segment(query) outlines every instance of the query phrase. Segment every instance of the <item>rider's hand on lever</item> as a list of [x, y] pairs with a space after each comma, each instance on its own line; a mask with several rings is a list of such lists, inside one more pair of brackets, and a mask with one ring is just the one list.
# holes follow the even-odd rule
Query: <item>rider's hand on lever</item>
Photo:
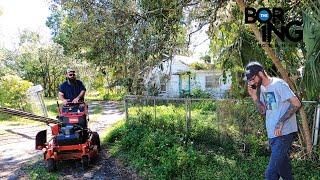
[[69, 100], [70, 99], [64, 99], [63, 102], [64, 105], [67, 105]]
[[79, 102], [79, 98], [78, 97], [74, 99], [73, 99], [72, 103], [78, 103]]

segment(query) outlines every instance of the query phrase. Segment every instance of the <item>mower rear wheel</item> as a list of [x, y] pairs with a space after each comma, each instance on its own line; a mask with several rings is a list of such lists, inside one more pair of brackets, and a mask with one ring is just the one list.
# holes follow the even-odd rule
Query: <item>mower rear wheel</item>
[[53, 158], [51, 158], [47, 160], [46, 163], [46, 167], [48, 172], [53, 172], [55, 169], [55, 162]]
[[82, 164], [82, 169], [85, 170], [88, 168], [89, 164], [89, 160], [88, 156], [82, 156], [81, 162]]

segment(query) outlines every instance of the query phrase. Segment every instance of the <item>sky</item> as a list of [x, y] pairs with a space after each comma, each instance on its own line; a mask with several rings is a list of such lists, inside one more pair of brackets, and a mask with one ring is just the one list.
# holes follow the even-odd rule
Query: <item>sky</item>
[[4, 47], [9, 49], [13, 49], [17, 46], [19, 37], [19, 32], [21, 32], [25, 29], [27, 29], [38, 32], [40, 34], [42, 42], [50, 42], [50, 30], [45, 24], [47, 18], [50, 14], [48, 7], [48, 0], [0, 0], [0, 7], [2, 14], [0, 17], [0, 47]]
[[[190, 43], [189, 48], [190, 51], [193, 52], [193, 57], [199, 58], [203, 56], [208, 54], [209, 50], [210, 41], [208, 36], [206, 33], [206, 32], [209, 28], [209, 25], [205, 25], [205, 26], [201, 28], [202, 29], [196, 32], [197, 33], [192, 34]], [[190, 32], [194, 31], [198, 28], [194, 28], [190, 30], [188, 31]]]

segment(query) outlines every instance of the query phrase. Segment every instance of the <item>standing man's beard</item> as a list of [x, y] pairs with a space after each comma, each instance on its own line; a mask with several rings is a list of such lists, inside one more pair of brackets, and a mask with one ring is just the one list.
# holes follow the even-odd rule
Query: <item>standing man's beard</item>
[[262, 78], [258, 75], [259, 80], [257, 84], [257, 87], [259, 87], [259, 89], [262, 84]]

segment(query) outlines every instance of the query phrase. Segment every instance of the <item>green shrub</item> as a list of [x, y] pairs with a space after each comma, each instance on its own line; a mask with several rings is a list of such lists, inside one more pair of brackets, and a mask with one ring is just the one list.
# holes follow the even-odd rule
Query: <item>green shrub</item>
[[26, 109], [30, 109], [30, 105], [28, 104], [26, 92], [28, 88], [32, 87], [32, 83], [28, 81], [24, 80], [17, 76], [11, 75], [7, 75], [0, 78], [0, 105], [7, 107], [23, 109], [28, 110]]
[[193, 98], [210, 98], [211, 96], [211, 94], [202, 90], [199, 88], [195, 88], [194, 90], [193, 88], [191, 94]]
[[204, 113], [214, 113], [216, 111], [217, 107], [217, 103], [213, 101], [198, 101], [196, 102], [192, 102], [192, 109], [195, 109], [200, 110]]
[[114, 89], [107, 91], [104, 90], [104, 92], [101, 91], [100, 89], [101, 93], [103, 93], [104, 93], [103, 98], [105, 100], [110, 100], [119, 101], [123, 100], [124, 97], [127, 93], [125, 89], [123, 88], [117, 88], [119, 89]]

